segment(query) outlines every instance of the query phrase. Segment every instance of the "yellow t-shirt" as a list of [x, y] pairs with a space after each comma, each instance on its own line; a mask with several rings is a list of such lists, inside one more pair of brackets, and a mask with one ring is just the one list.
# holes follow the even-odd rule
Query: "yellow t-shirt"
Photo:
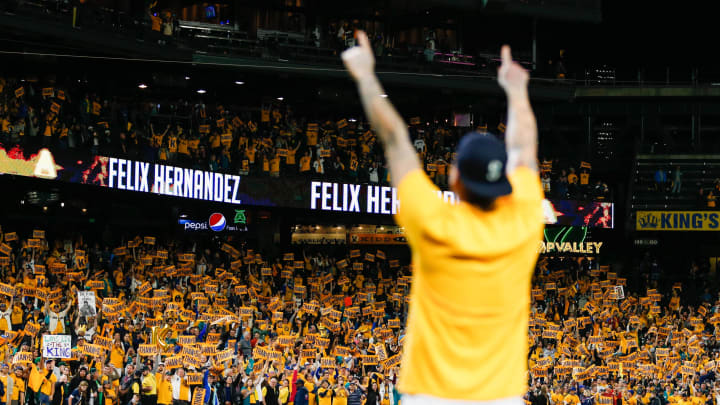
[[335, 395], [333, 399], [333, 405], [347, 405], [347, 399], [348, 393], [345, 387], [339, 387], [334, 390]]
[[566, 405], [576, 405], [580, 403], [579, 397], [577, 395], [571, 394], [567, 394], [564, 399]]
[[290, 149], [289, 148], [287, 153], [286, 160], [286, 164], [291, 165], [295, 165], [296, 163], [296, 150]]
[[305, 387], [308, 391], [308, 403], [311, 404], [315, 404], [315, 400], [316, 394], [313, 393], [315, 386], [314, 384], [307, 381], [305, 381], [304, 385]]
[[701, 405], [705, 403], [705, 398], [701, 396], [694, 396], [690, 398], [690, 403], [692, 403], [694, 405]]
[[112, 405], [114, 400], [117, 400], [117, 393], [115, 389], [114, 388], [110, 388], [105, 390], [105, 404], [103, 405]]
[[276, 156], [270, 160], [270, 171], [273, 173], [279, 173], [280, 169], [280, 158]]
[[178, 153], [182, 154], [189, 155], [188, 146], [188, 139], [184, 139], [180, 138], [178, 142]]
[[117, 369], [122, 369], [123, 367], [125, 353], [124, 349], [120, 346], [113, 344], [110, 355], [110, 363]]
[[14, 305], [13, 308], [11, 316], [11, 322], [14, 324], [21, 324], [23, 320], [23, 311], [21, 307], [17, 305]]
[[178, 148], [178, 137], [176, 136], [169, 136], [168, 141], [168, 149], [170, 153], [176, 153]]
[[310, 170], [310, 164], [311, 158], [308, 156], [304, 156], [300, 158], [300, 171], [302, 172], [306, 172]]
[[157, 385], [154, 374], [150, 373], [148, 373], [148, 375], [143, 377], [142, 382], [142, 387], [143, 389], [147, 388], [151, 388], [149, 392], [142, 392], [146, 395], [157, 395]]
[[319, 388], [318, 391], [318, 399], [319, 405], [331, 405], [332, 403], [332, 390], [323, 388]]
[[[399, 388], [402, 393], [425, 394], [442, 398], [481, 401], [521, 396], [526, 392], [527, 355], [528, 349], [527, 332], [529, 316], [531, 279], [543, 230], [542, 200], [543, 194], [538, 173], [520, 166], [508, 177], [514, 189], [510, 195], [498, 198], [492, 211], [484, 211], [465, 202], [453, 206], [439, 198], [437, 189], [420, 169], [406, 175], [397, 189], [401, 204], [396, 216], [397, 223], [404, 228], [412, 251], [413, 273], [411, 300]], [[467, 364], [481, 365], [468, 377]]]
[[289, 387], [280, 387], [279, 389], [279, 393], [278, 398], [280, 403], [283, 404], [287, 402], [288, 402], [288, 396], [289, 398], [290, 391]]
[[18, 377], [14, 375], [11, 375], [10, 378], [12, 378], [14, 387], [13, 386], [13, 391], [11, 396], [11, 400], [13, 401], [17, 401], [19, 400], [19, 396], [21, 392], [25, 392], [25, 383], [23, 379]]
[[160, 380], [157, 383], [157, 403], [161, 405], [168, 405], [172, 403], [172, 387], [171, 382], [164, 379], [161, 374], [156, 377]]
[[[42, 379], [42, 384], [40, 390], [40, 392], [44, 394], [49, 396], [55, 383], [57, 382], [57, 378], [54, 373], [50, 373], [50, 377]], [[44, 377], [48, 374], [48, 371], [44, 369], [40, 369], [40, 374]]]

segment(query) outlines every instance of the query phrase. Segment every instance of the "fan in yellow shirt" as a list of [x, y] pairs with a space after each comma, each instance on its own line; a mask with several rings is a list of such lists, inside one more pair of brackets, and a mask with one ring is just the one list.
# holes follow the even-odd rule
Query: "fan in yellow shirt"
[[338, 377], [338, 382], [335, 387], [334, 394], [333, 405], [347, 405], [347, 398], [349, 394], [348, 390], [345, 386], [345, 379], [341, 376]]
[[157, 376], [157, 405], [168, 405], [172, 404], [172, 387], [171, 380], [172, 370], [167, 372], [159, 372]]
[[564, 398], [564, 389], [561, 387], [557, 387], [556, 390], [552, 391], [551, 394], [551, 399], [554, 404], [560, 404], [563, 402]]
[[[543, 229], [542, 192], [537, 165], [537, 128], [527, 92], [529, 75], [511, 56], [509, 47], [503, 46], [498, 80], [508, 99], [508, 118], [505, 144], [490, 134], [470, 133], [462, 138], [457, 148], [457, 155], [449, 171], [449, 185], [461, 202], [454, 204], [446, 203], [439, 197], [440, 193], [424, 172], [408, 134], [408, 126], [390, 103], [374, 72], [374, 56], [366, 35], [358, 30], [357, 38], [360, 45], [343, 52], [342, 59], [356, 82], [365, 112], [383, 145], [393, 184], [397, 187], [399, 206], [386, 206], [379, 209], [396, 214], [396, 222], [404, 228], [412, 253], [413, 272], [409, 311], [399, 384], [403, 405], [434, 404], [449, 400], [461, 400], [465, 403], [500, 400], [519, 405], [527, 389], [528, 324], [530, 312], [530, 285]], [[468, 364], [478, 365], [469, 374]]]
[[564, 404], [567, 405], [578, 405], [580, 402], [580, 400], [577, 394], [576, 395], [576, 391], [573, 387], [570, 391], [564, 398]]
[[291, 391], [289, 385], [289, 381], [286, 377], [282, 381], [281, 386], [279, 390], [279, 394], [278, 399], [281, 404], [287, 404]]
[[21, 366], [17, 365], [16, 364], [14, 372], [10, 377], [13, 382], [13, 389], [10, 400], [12, 404], [24, 404], [25, 394], [26, 388], [25, 380], [23, 376], [23, 370]]
[[318, 405], [332, 405], [333, 391], [329, 387], [328, 381], [323, 379], [321, 382], [321, 385], [317, 390]]

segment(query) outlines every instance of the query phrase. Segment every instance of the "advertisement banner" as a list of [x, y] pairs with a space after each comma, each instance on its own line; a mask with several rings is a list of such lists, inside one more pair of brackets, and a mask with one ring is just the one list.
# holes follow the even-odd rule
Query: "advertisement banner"
[[583, 254], [599, 254], [602, 246], [604, 242], [587, 242], [583, 243], [573, 242], [548, 242], [542, 241], [540, 245], [540, 253], [543, 254], [564, 253]]
[[349, 243], [362, 245], [367, 244], [390, 245], [400, 245], [407, 244], [407, 240], [405, 236], [403, 228], [396, 226], [389, 226], [385, 225], [381, 226], [371, 225], [359, 225], [359, 226], [351, 228], [349, 235]]
[[291, 244], [302, 244], [343, 245], [347, 243], [347, 237], [346, 228], [343, 226], [303, 226], [299, 225], [294, 227], [291, 237]]
[[[315, 210], [357, 213], [384, 214], [395, 214], [400, 204], [395, 187], [384, 186], [312, 181], [310, 185], [310, 209]], [[452, 191], [438, 191], [438, 197], [449, 203], [456, 203], [460, 200]]]
[[47, 358], [72, 358], [71, 348], [72, 350], [71, 335], [44, 335], [42, 338], [42, 357]]
[[720, 213], [709, 211], [637, 211], [636, 216], [636, 230], [641, 231], [717, 231], [720, 227]]
[[[72, 150], [42, 149], [30, 149], [18, 146], [7, 148], [0, 145], [0, 174], [10, 174], [92, 185], [119, 190], [172, 196], [180, 198], [210, 201], [234, 205], [280, 207], [351, 213], [387, 215], [396, 214], [401, 204], [396, 188], [388, 186], [317, 181], [303, 176], [283, 176], [279, 178], [269, 178], [262, 176], [246, 176], [183, 168], [157, 163], [151, 163], [108, 156], [92, 156]], [[613, 228], [613, 204], [609, 202], [584, 202], [565, 200], [544, 200], [543, 207], [546, 224]], [[438, 197], [448, 204], [459, 204], [459, 199], [453, 192], [438, 190]], [[196, 225], [201, 228], [206, 219], [202, 218]]]
[[219, 212], [214, 212], [206, 216], [205, 219], [192, 219], [185, 215], [181, 215], [177, 222], [184, 232], [248, 232], [248, 217], [245, 209], [235, 209], [233, 210], [226, 210], [225, 213]]

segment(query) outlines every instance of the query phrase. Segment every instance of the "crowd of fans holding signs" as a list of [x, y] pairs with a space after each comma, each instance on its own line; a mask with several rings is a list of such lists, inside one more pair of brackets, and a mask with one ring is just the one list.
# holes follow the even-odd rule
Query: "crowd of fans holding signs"
[[[136, 238], [112, 250], [87, 247], [80, 242], [70, 246], [46, 241], [43, 230], [22, 239], [14, 232], [4, 233], [0, 249], [1, 283], [0, 328], [3, 365], [0, 370], [3, 392], [11, 404], [196, 404], [262, 403], [267, 404], [359, 404], [398, 403], [399, 397], [394, 387], [402, 349], [407, 290], [410, 276], [397, 260], [386, 260], [384, 252], [351, 251], [343, 258], [288, 253], [272, 261], [248, 249], [239, 250], [229, 244], [198, 252], [186, 252], [172, 242], [162, 246], [152, 237]], [[68, 356], [56, 358], [59, 351], [45, 346], [59, 335], [70, 335]], [[93, 300], [77, 299], [91, 292]], [[94, 301], [93, 309], [84, 308]]]
[[[529, 356], [530, 390], [525, 400], [533, 404], [602, 404], [663, 405], [669, 403], [702, 405], [720, 403], [720, 386], [717, 379], [720, 345], [717, 340], [717, 326], [720, 322], [719, 300], [704, 289], [704, 293], [682, 299], [683, 283], [674, 283], [670, 291], [663, 294], [658, 291], [656, 279], [647, 277], [643, 284], [648, 288], [636, 294], [629, 294], [625, 289], [627, 281], [604, 266], [561, 266], [569, 270], [558, 270], [541, 257], [532, 290], [533, 313], [529, 330]], [[697, 268], [693, 268], [689, 286], [693, 292], [702, 290], [707, 283], [696, 277]], [[692, 305], [682, 302], [690, 297]]]
[[[350, 118], [329, 117], [313, 120], [295, 113], [290, 105], [276, 100], [263, 106], [259, 115], [248, 112], [239, 113], [226, 110], [220, 103], [207, 104], [203, 101], [176, 100], [171, 102], [157, 100], [129, 101], [110, 100], [75, 88], [43, 87], [24, 82], [6, 82], [0, 79], [0, 99], [5, 101], [0, 106], [0, 142], [7, 147], [28, 141], [62, 148], [90, 150], [95, 153], [207, 170], [274, 177], [298, 176], [326, 177], [340, 181], [382, 184], [389, 184], [389, 171], [375, 135], [366, 123]], [[428, 121], [415, 117], [409, 119], [413, 144], [432, 180], [441, 188], [447, 188], [448, 167], [454, 159], [453, 152], [460, 136], [469, 130], [436, 120]], [[586, 162], [570, 164], [545, 160], [543, 166], [543, 184], [546, 192], [557, 198], [591, 198], [608, 195], [608, 185], [590, 178], [591, 166]], [[494, 132], [503, 135], [505, 128], [501, 123]], [[486, 124], [476, 130], [488, 131]]]
[[[352, 249], [337, 257], [299, 252], [272, 258], [226, 243], [205, 249], [188, 250], [172, 241], [161, 243], [153, 237], [137, 237], [112, 249], [86, 245], [80, 238], [73, 243], [48, 241], [41, 230], [21, 238], [16, 232], [3, 232], [0, 247], [0, 332], [0, 381], [3, 397], [11, 404], [164, 404], [182, 405], [254, 403], [273, 404], [399, 404], [402, 398], [395, 388], [402, 351], [411, 268], [383, 252]], [[626, 281], [590, 258], [559, 261], [541, 256], [532, 290], [532, 315], [528, 333], [528, 404], [663, 404], [668, 402], [686, 405], [716, 404], [720, 388], [716, 382], [718, 344], [715, 327], [720, 321], [717, 304], [707, 291], [699, 298], [700, 306], [687, 306], [681, 301], [682, 285], [676, 283], [668, 296], [651, 287], [637, 295], [625, 289]], [[47, 345], [60, 335], [69, 335], [67, 357], [54, 358], [60, 353]]]

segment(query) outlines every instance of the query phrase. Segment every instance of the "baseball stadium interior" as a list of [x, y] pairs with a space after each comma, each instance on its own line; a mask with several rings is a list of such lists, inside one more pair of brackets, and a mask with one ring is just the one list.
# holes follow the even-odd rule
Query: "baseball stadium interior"
[[[513, 59], [529, 73], [529, 96], [537, 122], [537, 165], [545, 225], [528, 297], [526, 405], [720, 405], [720, 204], [720, 62], [706, 39], [715, 36], [711, 10], [608, 0], [332, 0], [5, 0], [0, 2], [0, 396], [6, 405], [217, 405], [236, 404], [401, 405], [405, 400], [401, 380], [416, 256], [394, 214], [403, 209], [379, 133], [370, 123], [341, 54], [359, 44], [358, 31], [366, 31], [384, 94], [406, 122], [408, 135], [425, 174], [449, 208], [464, 203], [453, 190], [451, 174], [458, 144], [470, 132], [505, 141], [509, 125], [508, 103], [498, 80], [502, 44], [511, 45]], [[464, 365], [469, 377], [484, 364]]]

